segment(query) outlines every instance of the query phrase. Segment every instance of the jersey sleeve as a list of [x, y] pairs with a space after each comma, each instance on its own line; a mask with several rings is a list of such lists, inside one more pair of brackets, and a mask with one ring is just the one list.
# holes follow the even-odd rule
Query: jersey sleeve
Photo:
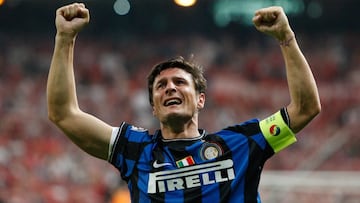
[[136, 127], [127, 123], [123, 122], [119, 128], [115, 127], [113, 130], [109, 146], [109, 152], [108, 161], [120, 171], [122, 177], [126, 182], [132, 173], [140, 156], [143, 151], [144, 146], [151, 141], [151, 136], [149, 136], [148, 131], [142, 128]]
[[274, 151], [276, 153], [287, 147], [297, 141], [295, 135], [289, 127], [284, 120], [283, 116], [281, 115], [281, 111], [279, 111], [265, 119], [260, 121], [259, 125], [262, 132], [266, 140], [272, 148]]
[[107, 160], [110, 162], [112, 153], [113, 152], [112, 150], [115, 142], [115, 138], [116, 139], [120, 129], [119, 127], [113, 127], [110, 141], [109, 143], [108, 156]]

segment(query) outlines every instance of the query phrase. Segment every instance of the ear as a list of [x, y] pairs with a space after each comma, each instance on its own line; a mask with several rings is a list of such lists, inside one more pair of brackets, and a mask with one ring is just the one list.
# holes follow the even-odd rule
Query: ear
[[152, 110], [152, 113], [155, 118], [156, 116], [156, 111], [154, 105], [151, 106]]
[[197, 106], [198, 110], [203, 109], [205, 104], [205, 93], [201, 93], [198, 95], [198, 99]]

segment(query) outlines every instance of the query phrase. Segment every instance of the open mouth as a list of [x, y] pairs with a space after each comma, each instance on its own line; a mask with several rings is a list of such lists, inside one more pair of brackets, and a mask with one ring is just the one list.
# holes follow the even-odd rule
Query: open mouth
[[173, 99], [166, 100], [164, 103], [164, 106], [179, 105], [183, 102], [181, 100], [177, 98], [173, 98]]

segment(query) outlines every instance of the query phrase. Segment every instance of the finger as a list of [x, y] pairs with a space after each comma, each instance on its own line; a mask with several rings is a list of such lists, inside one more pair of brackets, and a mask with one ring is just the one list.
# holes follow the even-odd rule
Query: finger
[[76, 3], [66, 6], [63, 7], [59, 9], [57, 13], [60, 15], [62, 15], [66, 20], [70, 21], [75, 18], [86, 18], [89, 14], [88, 15], [88, 10], [86, 9], [84, 4], [82, 3]]
[[262, 16], [258, 14], [255, 14], [255, 15], [252, 20], [254, 24], [254, 25], [259, 26], [260, 26], [261, 22]]
[[89, 16], [89, 10], [85, 8], [80, 7], [77, 13], [77, 17], [84, 18], [88, 18]]
[[278, 14], [274, 11], [272, 12], [261, 12], [257, 15], [260, 16], [258, 19], [259, 22], [264, 23], [269, 23], [274, 22], [277, 18]]
[[86, 9], [85, 4], [81, 3], [75, 3], [74, 6], [74, 11], [73, 11], [76, 17], [87, 17], [88, 13], [88, 9]]
[[255, 16], [258, 15], [262, 16], [261, 21], [265, 23], [271, 22], [275, 21], [278, 16], [280, 13], [280, 7], [270, 7], [266, 8], [260, 9], [255, 12]]
[[276, 20], [277, 16], [276, 12], [274, 10], [273, 12], [269, 12], [265, 13], [262, 19], [263, 22], [274, 22]]
[[79, 9], [79, 5], [75, 3], [75, 4], [70, 5], [65, 11], [64, 16], [67, 20], [71, 20], [76, 17], [77, 17], [78, 9]]

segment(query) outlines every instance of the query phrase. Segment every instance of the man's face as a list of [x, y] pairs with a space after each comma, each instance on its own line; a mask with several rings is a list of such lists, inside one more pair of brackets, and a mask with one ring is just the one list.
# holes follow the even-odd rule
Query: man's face
[[205, 97], [204, 93], [196, 93], [194, 82], [191, 74], [182, 69], [178, 68], [169, 68], [160, 72], [160, 73], [155, 79], [153, 87], [153, 114], [162, 122], [166, 122], [170, 119], [191, 119], [196, 112], [204, 107]]

